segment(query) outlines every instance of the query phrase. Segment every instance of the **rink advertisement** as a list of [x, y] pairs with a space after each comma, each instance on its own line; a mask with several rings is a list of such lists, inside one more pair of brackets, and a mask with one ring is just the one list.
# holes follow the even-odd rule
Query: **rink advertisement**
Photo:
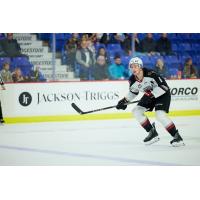
[[[72, 119], [73, 117], [78, 115], [75, 110], [71, 107], [71, 103], [75, 103], [81, 107], [84, 111], [97, 109], [100, 108], [115, 105], [128, 91], [129, 86], [127, 81], [97, 81], [93, 82], [68, 82], [46, 83], [36, 83], [6, 84], [6, 91], [1, 91], [0, 96], [3, 109], [3, 113], [6, 118], [29, 117], [43, 117], [43, 119], [48, 118], [48, 116], [52, 116], [56, 119], [60, 116], [69, 116], [68, 119]], [[171, 107], [171, 111], [200, 111], [200, 80], [168, 80], [172, 97]], [[103, 115], [102, 119], [107, 115], [114, 117], [127, 116], [125, 115], [131, 116], [131, 111], [136, 104], [131, 104], [126, 111], [119, 111], [115, 109], [110, 109], [96, 113], [99, 115]], [[139, 100], [143, 94], [139, 94], [135, 100]], [[91, 114], [87, 114], [87, 118], [90, 118]]]

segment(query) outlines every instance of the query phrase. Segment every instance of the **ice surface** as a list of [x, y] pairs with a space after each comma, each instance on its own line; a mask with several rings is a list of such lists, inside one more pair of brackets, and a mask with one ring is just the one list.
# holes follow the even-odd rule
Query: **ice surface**
[[[160, 141], [150, 146], [145, 146], [142, 141], [147, 134], [140, 126], [135, 119], [111, 120], [99, 120], [68, 122], [31, 123], [29, 124], [7, 124], [0, 127], [0, 165], [113, 165], [162, 165], [200, 165], [200, 116], [194, 117], [182, 117], [172, 118], [184, 140], [186, 146], [177, 148], [169, 145], [171, 137], [160, 124], [156, 120], [156, 126], [160, 136]], [[154, 121], [153, 117], [150, 121]]]

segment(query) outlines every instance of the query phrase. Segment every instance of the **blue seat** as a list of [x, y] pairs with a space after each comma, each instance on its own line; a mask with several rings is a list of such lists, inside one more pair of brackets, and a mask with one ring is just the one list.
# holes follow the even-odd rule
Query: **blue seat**
[[70, 33], [64, 33], [64, 38], [66, 39], [70, 39], [72, 36], [72, 34]]
[[0, 33], [0, 40], [6, 39], [5, 38], [5, 34], [4, 33]]
[[191, 33], [179, 33], [179, 36], [182, 42], [190, 42], [191, 41], [190, 34]]
[[121, 50], [121, 45], [119, 44], [108, 44], [107, 47], [108, 50], [111, 51], [121, 51], [122, 49]]
[[191, 33], [190, 35], [190, 39], [195, 42], [199, 41], [200, 39], [200, 34], [198, 33]]
[[52, 34], [49, 33], [39, 33], [38, 36], [40, 40], [44, 40], [48, 41], [50, 39], [50, 35]]
[[[56, 36], [56, 40], [65, 40], [65, 34], [63, 33], [56, 33], [55, 36]], [[50, 38], [52, 41], [53, 37], [53, 34], [50, 34]]]
[[178, 68], [170, 68], [168, 69], [169, 75], [171, 78], [176, 78], [178, 74]]
[[152, 62], [150, 57], [146, 55], [140, 55], [142, 56], [138, 56], [142, 59], [144, 65], [145, 66], [143, 67], [152, 68], [153, 63]]
[[95, 44], [95, 48], [98, 52], [98, 49], [103, 47], [103, 48], [107, 49], [106, 48], [105, 44], [97, 43], [99, 44]]
[[191, 45], [188, 43], [180, 43], [178, 50], [181, 51], [192, 51]]
[[161, 36], [161, 34], [159, 33], [153, 33], [153, 38], [154, 40], [158, 40]]
[[23, 66], [30, 65], [30, 63], [27, 57], [15, 57], [14, 59], [13, 57], [12, 64], [15, 66]]
[[146, 36], [146, 33], [138, 33], [137, 36], [139, 40], [143, 40]]
[[163, 57], [164, 56], [153, 55], [155, 56], [151, 56], [150, 58], [151, 62], [155, 67], [155, 65], [158, 59], [160, 59], [164, 60]]
[[[63, 40], [56, 40], [56, 51], [61, 51], [63, 48], [65, 44], [65, 41]], [[51, 52], [53, 49], [53, 44], [51, 40], [50, 45]]]
[[20, 66], [21, 72], [22, 70], [23, 75], [28, 76], [30, 72], [33, 67], [33, 65], [29, 64], [31, 65], [24, 66], [26, 65], [22, 66], [24, 65]]
[[165, 56], [164, 62], [165, 62], [167, 66], [176, 67], [177, 66], [178, 67], [180, 63], [180, 60], [175, 56]]
[[4, 63], [11, 63], [11, 59], [8, 57], [0, 57], [0, 67], [2, 67]]
[[193, 43], [192, 46], [192, 51], [199, 53], [200, 51], [200, 44], [198, 43]]
[[175, 52], [178, 50], [178, 45], [174, 43], [172, 45], [172, 51], [176, 51]]
[[123, 64], [127, 67], [128, 67], [129, 62], [132, 57], [128, 56], [123, 56], [121, 59]]
[[122, 57], [123, 55], [124, 57], [124, 52], [121, 50], [111, 50], [113, 51], [109, 50], [108, 52], [110, 56], [116, 57], [114, 56], [118, 55]]
[[169, 40], [173, 43], [175, 43], [179, 41], [180, 40], [176, 33], [169, 33], [168, 36]]

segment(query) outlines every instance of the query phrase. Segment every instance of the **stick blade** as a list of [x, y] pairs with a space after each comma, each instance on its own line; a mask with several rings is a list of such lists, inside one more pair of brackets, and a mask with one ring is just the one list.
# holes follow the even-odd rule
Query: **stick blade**
[[83, 114], [84, 112], [74, 103], [71, 104], [71, 105], [79, 114]]

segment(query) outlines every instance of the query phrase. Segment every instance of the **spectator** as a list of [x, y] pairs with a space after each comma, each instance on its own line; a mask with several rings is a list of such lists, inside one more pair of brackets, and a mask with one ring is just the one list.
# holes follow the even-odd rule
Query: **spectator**
[[28, 57], [25, 55], [21, 54], [21, 50], [20, 46], [15, 38], [14, 40], [13, 37], [13, 33], [7, 33], [7, 38], [3, 39], [1, 42], [3, 50], [6, 54], [6, 56], [11, 57], [17, 57], [24, 56]]
[[118, 55], [116, 55], [114, 59], [114, 61], [115, 63], [109, 66], [109, 75], [112, 80], [116, 80], [125, 79], [126, 73], [126, 71], [124, 65], [122, 65], [120, 56]]
[[119, 44], [124, 40], [124, 36], [122, 34], [118, 33], [112, 33], [114, 34], [110, 34], [110, 36], [109, 43], [114, 44]]
[[2, 78], [4, 82], [13, 82], [12, 77], [12, 75], [9, 69], [10, 69], [10, 64], [8, 63], [4, 63], [3, 65], [3, 69], [0, 71]]
[[87, 41], [87, 48], [91, 51], [93, 55], [93, 58], [95, 61], [96, 57], [96, 49], [95, 49], [93, 40], [89, 38]]
[[162, 59], [157, 59], [157, 61], [155, 67], [155, 72], [159, 75], [165, 78], [168, 78], [168, 72], [167, 68], [166, 68], [164, 63]]
[[157, 40], [156, 48], [157, 52], [158, 52], [162, 55], [168, 55], [172, 53], [171, 47], [171, 43], [167, 36], [167, 33], [162, 33], [162, 35], [158, 41]]
[[21, 69], [17, 67], [17, 69], [16, 67], [12, 75], [13, 82], [16, 82], [14, 83], [19, 82], [26, 82], [27, 81], [27, 77], [24, 77], [22, 74]]
[[32, 82], [45, 82], [46, 80], [43, 75], [40, 71], [40, 67], [38, 66], [34, 67], [33, 68], [30, 72], [29, 76], [29, 80]]
[[4, 33], [0, 33], [0, 40], [4, 39], [5, 38], [5, 34]]
[[81, 48], [77, 50], [76, 55], [76, 61], [79, 65], [79, 69], [80, 77], [81, 80], [90, 80], [92, 79], [91, 75], [92, 71], [92, 68], [94, 64], [94, 58], [92, 52], [88, 49], [87, 45], [88, 46], [87, 40], [83, 39], [81, 42]]
[[109, 34], [107, 33], [103, 33], [102, 37], [100, 38], [99, 43], [103, 44], [107, 46], [107, 45], [109, 42]]
[[97, 35], [97, 33], [93, 33], [89, 35], [89, 39], [94, 43], [92, 44], [96, 44], [97, 40], [98, 40]]
[[78, 45], [80, 36], [79, 37], [79, 33], [72, 33], [71, 42], [73, 41], [76, 45]]
[[183, 74], [183, 78], [198, 78], [198, 72], [194, 65], [193, 64], [192, 58], [187, 58], [184, 65]]
[[98, 50], [97, 54], [97, 58], [100, 56], [104, 56], [105, 58], [106, 64], [109, 66], [111, 63], [110, 58], [108, 54], [108, 53], [104, 47], [100, 47]]
[[95, 80], [108, 80], [109, 76], [108, 75], [108, 65], [106, 63], [105, 57], [101, 55], [99, 55], [97, 59], [97, 61], [94, 67], [93, 72], [93, 76]]
[[156, 50], [156, 43], [153, 38], [152, 33], [147, 33], [146, 37], [141, 41], [141, 51], [144, 53], [148, 53], [150, 55], [154, 55]]
[[2, 40], [0, 40], [0, 57], [6, 57], [7, 56], [3, 48], [2, 44]]
[[121, 43], [122, 48], [125, 52], [126, 54], [130, 56], [132, 52], [132, 40], [131, 35], [127, 34], [129, 33], [124, 33], [125, 38]]
[[137, 34], [138, 33], [134, 33], [134, 37], [135, 47], [135, 51], [137, 52], [141, 52], [140, 42], [138, 37]]
[[66, 64], [69, 68], [70, 71], [75, 71], [75, 60], [76, 56], [77, 44], [78, 41], [74, 38], [70, 38], [72, 39], [69, 39], [65, 45], [65, 50], [64, 54], [66, 55]]

